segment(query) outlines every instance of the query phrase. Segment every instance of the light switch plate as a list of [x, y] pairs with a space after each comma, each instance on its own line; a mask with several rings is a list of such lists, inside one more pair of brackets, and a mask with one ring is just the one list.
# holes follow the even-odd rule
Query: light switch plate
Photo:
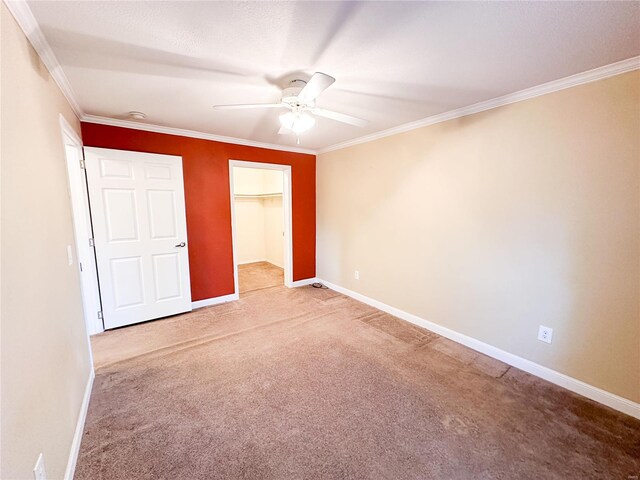
[[71, 245], [67, 245], [67, 250], [68, 264], [69, 266], [73, 265], [73, 251]]

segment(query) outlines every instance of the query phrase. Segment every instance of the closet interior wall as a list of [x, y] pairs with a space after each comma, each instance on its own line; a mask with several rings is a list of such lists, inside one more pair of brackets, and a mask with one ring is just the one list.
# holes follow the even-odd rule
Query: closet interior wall
[[237, 233], [237, 253], [238, 263], [242, 264], [265, 261], [282, 268], [284, 263], [283, 228], [283, 204], [282, 200], [283, 184], [283, 171], [238, 167], [234, 167], [233, 177], [234, 187], [235, 218]]

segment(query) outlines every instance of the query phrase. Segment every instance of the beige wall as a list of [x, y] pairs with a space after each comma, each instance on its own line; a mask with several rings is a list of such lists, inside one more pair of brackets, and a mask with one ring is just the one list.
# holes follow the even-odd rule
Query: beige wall
[[264, 193], [266, 194], [283, 193], [283, 174], [282, 170], [262, 170], [263, 174], [263, 181]]
[[283, 189], [283, 174], [281, 170], [276, 170], [242, 167], [234, 167], [233, 176], [234, 174], [234, 194], [250, 195], [267, 194], [282, 193]]
[[254, 168], [234, 167], [233, 170], [234, 193], [240, 195], [255, 195], [264, 193], [264, 179], [263, 170]]
[[58, 116], [61, 112], [71, 125], [79, 132], [79, 122], [54, 82], [3, 3], [1, 7], [1, 87], [2, 103], [1, 160], [2, 164], [1, 195], [1, 371], [1, 431], [2, 461], [0, 477], [4, 479], [29, 479], [39, 453], [43, 452], [48, 479], [63, 478], [85, 388], [91, 369], [83, 319], [77, 265], [68, 266], [66, 248], [74, 243], [66, 170]]
[[[636, 71], [462, 118], [320, 155], [317, 162], [318, 273], [319, 277], [637, 402], [640, 396], [640, 74]], [[555, 329], [551, 346], [535, 339], [540, 323]], [[360, 270], [360, 281], [354, 280], [354, 270]]]
[[284, 264], [283, 207], [282, 196], [264, 198], [263, 203], [265, 234], [265, 257], [267, 261], [282, 268]]
[[234, 202], [235, 212], [235, 221], [236, 261], [240, 264], [262, 261], [266, 260], [265, 227], [263, 200], [255, 198], [240, 198], [236, 197]]

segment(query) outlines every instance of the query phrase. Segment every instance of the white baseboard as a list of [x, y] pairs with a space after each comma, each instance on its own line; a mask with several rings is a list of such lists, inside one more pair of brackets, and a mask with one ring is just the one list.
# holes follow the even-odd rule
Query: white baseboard
[[238, 262], [238, 265], [243, 265], [255, 263], [264, 262], [268, 262], [268, 260], [266, 259], [258, 259], [254, 260], [244, 261]]
[[574, 392], [597, 402], [634, 417], [640, 419], [640, 404], [598, 388], [574, 378], [513, 354], [460, 333], [383, 303], [361, 294], [323, 280], [317, 279], [321, 283], [334, 290], [385, 312], [429, 330], [472, 349]]
[[277, 262], [264, 258], [266, 259], [263, 259], [247, 261], [238, 262], [238, 265], [245, 265], [254, 263], [258, 263], [265, 262], [280, 268], [284, 268], [283, 265], [277, 263]]
[[192, 302], [192, 308], [194, 309], [224, 303], [240, 299], [238, 293], [232, 294], [200, 300]]
[[290, 284], [292, 288], [304, 286], [314, 283], [318, 282], [318, 279], [314, 277], [315, 278], [311, 278], [294, 281]]
[[92, 367], [85, 389], [83, 400], [80, 409], [72, 442], [68, 461], [64, 477], [65, 480], [72, 480], [73, 478], [80, 448], [87, 414], [95, 375], [95, 371]]

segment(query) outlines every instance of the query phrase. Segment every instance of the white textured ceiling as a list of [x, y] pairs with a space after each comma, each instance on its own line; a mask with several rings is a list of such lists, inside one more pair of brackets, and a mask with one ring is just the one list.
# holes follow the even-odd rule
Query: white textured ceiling
[[295, 137], [278, 135], [278, 110], [213, 111], [213, 104], [276, 102], [289, 79], [308, 76], [319, 70], [338, 79], [318, 100], [318, 106], [371, 120], [367, 128], [354, 127], [319, 118], [315, 127], [301, 136], [301, 147], [318, 149], [639, 55], [640, 51], [640, 2], [334, 2], [28, 1], [31, 8], [66, 75], [82, 109], [88, 114], [122, 119], [131, 110], [146, 112], [148, 123], [283, 145], [295, 145]]

